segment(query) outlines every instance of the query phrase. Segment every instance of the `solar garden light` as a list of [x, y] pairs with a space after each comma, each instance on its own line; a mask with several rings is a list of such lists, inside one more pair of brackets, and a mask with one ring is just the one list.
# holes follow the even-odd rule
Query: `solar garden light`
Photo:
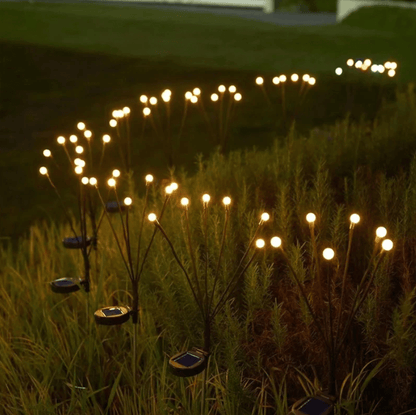
[[[335, 258], [336, 264], [335, 272], [329, 267], [326, 281], [328, 310], [323, 315], [323, 324], [319, 322], [318, 313], [324, 312], [324, 300], [322, 290], [318, 290], [321, 301], [320, 307], [316, 307], [316, 301], [313, 309], [305, 290], [282, 246], [282, 240], [278, 237], [273, 237], [270, 242], [273, 247], [279, 249], [280, 253], [287, 264], [316, 327], [327, 351], [329, 366], [328, 389], [328, 396], [321, 396], [309, 397], [297, 402], [292, 409], [293, 413], [307, 415], [312, 414], [325, 415], [331, 413], [332, 408], [329, 402], [336, 393], [336, 370], [338, 357], [343, 348], [354, 318], [364, 302], [368, 295], [376, 274], [379, 265], [386, 252], [390, 251], [393, 247], [393, 242], [387, 238], [380, 242], [387, 234], [387, 230], [383, 227], [377, 228], [374, 248], [366, 270], [361, 279], [352, 301], [347, 304], [347, 297], [345, 293], [345, 288], [354, 229], [360, 221], [360, 216], [354, 212], [350, 217], [348, 245], [342, 276], [341, 298], [334, 303], [332, 296], [332, 284], [329, 276], [340, 273], [340, 264], [332, 248], [327, 248], [322, 251], [322, 258], [330, 264]], [[319, 289], [322, 283], [320, 275], [320, 264], [314, 231], [316, 215], [311, 213], [305, 216], [311, 231], [311, 239], [318, 286]], [[327, 407], [323, 404], [320, 400], [327, 403]], [[334, 306], [336, 312], [332, 313]]]
[[[263, 213], [254, 235], [250, 242], [233, 275], [228, 282], [218, 301], [214, 304], [214, 295], [219, 279], [221, 265], [230, 213], [231, 198], [227, 196], [222, 199], [225, 216], [220, 248], [216, 267], [209, 267], [210, 260], [208, 252], [208, 225], [209, 205], [211, 198], [209, 194], [203, 194], [202, 199], [203, 213], [204, 255], [202, 256], [203, 266], [197, 267], [197, 259], [194, 253], [194, 245], [192, 238], [189, 221], [189, 208], [190, 202], [188, 198], [181, 198], [181, 204], [184, 210], [185, 238], [190, 258], [192, 273], [187, 270], [178, 256], [172, 242], [155, 214], [150, 214], [148, 218], [162, 234], [169, 246], [175, 259], [185, 276], [187, 283], [191, 289], [192, 295], [198, 307], [204, 322], [204, 347], [192, 349], [172, 356], [169, 361], [170, 370], [176, 375], [182, 377], [193, 376], [202, 372], [207, 367], [211, 345], [211, 328], [213, 320], [231, 297], [246, 271], [253, 261], [259, 249], [264, 248], [264, 241], [256, 238], [259, 230], [263, 224], [269, 220], [269, 214]], [[209, 269], [215, 269], [211, 293], [208, 287]], [[256, 249], [251, 258], [247, 260], [247, 256], [255, 243]], [[197, 272], [203, 269], [203, 277]]]

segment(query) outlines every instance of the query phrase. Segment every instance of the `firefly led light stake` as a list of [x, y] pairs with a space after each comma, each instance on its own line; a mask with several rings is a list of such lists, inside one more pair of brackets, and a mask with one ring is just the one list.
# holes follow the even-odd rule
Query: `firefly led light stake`
[[[80, 249], [84, 247], [84, 240], [82, 236], [79, 236], [75, 237], [67, 237], [62, 240], [64, 247], [68, 249]], [[88, 247], [91, 243], [91, 238], [87, 236], [85, 239], [85, 247]]]
[[209, 353], [201, 349], [193, 348], [189, 351], [183, 352], [176, 354], [170, 358], [169, 363], [170, 369], [173, 374], [179, 377], [189, 377], [197, 375], [203, 371], [206, 368], [208, 359]]
[[297, 415], [328, 415], [333, 414], [333, 404], [334, 400], [332, 397], [316, 396], [305, 397], [297, 401], [292, 407], [292, 414]]
[[96, 323], [100, 325], [119, 325], [129, 320], [130, 314], [130, 308], [123, 306], [106, 306], [95, 311], [94, 316]]
[[61, 278], [55, 280], [50, 283], [52, 291], [56, 293], [58, 293], [65, 294], [74, 292], [79, 290], [80, 289], [80, 285], [87, 289], [88, 285], [85, 280], [83, 280], [80, 278], [77, 279], [73, 278]]

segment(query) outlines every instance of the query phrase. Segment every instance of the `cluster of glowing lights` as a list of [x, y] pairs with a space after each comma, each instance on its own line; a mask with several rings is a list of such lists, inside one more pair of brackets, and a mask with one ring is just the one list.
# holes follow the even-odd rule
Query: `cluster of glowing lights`
[[[302, 82], [307, 83], [312, 86], [316, 84], [316, 79], [308, 74], [304, 74], [302, 77]], [[279, 76], [273, 77], [272, 81], [274, 85], [278, 85], [281, 83], [285, 83], [288, 79], [286, 75], [281, 75]], [[294, 83], [298, 82], [300, 78], [299, 74], [293, 73], [295, 74], [290, 75], [290, 80]], [[256, 80], [256, 84], [259, 85], [263, 85], [265, 80], [261, 77], [257, 77]]]
[[[383, 64], [375, 64], [368, 58], [363, 61], [361, 60], [355, 61], [351, 58], [347, 60], [347, 66], [356, 68], [365, 71], [370, 68], [371, 72], [376, 73], [383, 73], [388, 70], [387, 74], [390, 78], [395, 76], [398, 65], [396, 62], [392, 62], [388, 61]], [[341, 75], [343, 73], [342, 68], [338, 68], [334, 71], [337, 75]]]

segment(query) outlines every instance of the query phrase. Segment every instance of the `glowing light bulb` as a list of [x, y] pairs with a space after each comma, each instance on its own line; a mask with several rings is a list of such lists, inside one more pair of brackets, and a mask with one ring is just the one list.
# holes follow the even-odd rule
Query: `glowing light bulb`
[[224, 93], [226, 91], [226, 87], [224, 85], [220, 85], [218, 88], [218, 91], [222, 93]]
[[109, 122], [109, 125], [112, 127], [116, 127], [117, 125], [117, 121], [115, 119], [111, 119]]
[[214, 93], [214, 94], [211, 95], [211, 100], [215, 102], [218, 101], [219, 97], [218, 95]]
[[388, 72], [388, 76], [390, 77], [394, 77], [396, 72], [394, 71], [396, 70], [390, 69]]
[[257, 77], [255, 81], [257, 85], [262, 85], [264, 83], [264, 79], [261, 77]]
[[223, 203], [225, 206], [229, 206], [231, 203], [231, 198], [227, 196], [228, 197], [224, 197], [223, 199]]
[[89, 183], [89, 179], [87, 177], [83, 177], [81, 180], [82, 184], [87, 185]]
[[40, 174], [45, 175], [49, 174], [48, 173], [48, 171], [46, 167], [41, 167], [39, 170]]
[[308, 82], [310, 78], [310, 75], [306, 74], [304, 74], [302, 78], [302, 79], [304, 82]]
[[312, 86], [316, 84], [316, 79], [314, 77], [310, 77], [312, 78], [309, 78], [308, 83]]
[[277, 85], [281, 82], [280, 81], [279, 77], [274, 77], [272, 80], [273, 84]]
[[198, 98], [196, 96], [192, 96], [190, 100], [191, 100], [192, 103], [197, 103], [198, 102]]
[[89, 180], [90, 185], [95, 185], [93, 186], [97, 185], [97, 179], [95, 177], [91, 177]]
[[143, 109], [143, 113], [145, 117], [146, 116], [150, 115], [151, 111], [150, 108], [146, 107]]
[[391, 240], [387, 239], [385, 239], [382, 243], [382, 249], [385, 251], [390, 251], [393, 247], [393, 242]]
[[340, 76], [343, 72], [342, 68], [340, 67], [336, 68], [335, 71], [336, 75]]
[[189, 203], [189, 199], [185, 197], [183, 198], [182, 198], [180, 202], [182, 206], [186, 207], [186, 205], [187, 207]]
[[323, 255], [324, 259], [329, 260], [333, 259], [335, 254], [334, 250], [330, 248], [326, 248], [325, 250], [324, 248]]
[[287, 78], [285, 75], [280, 75], [279, 78], [280, 82], [286, 82]]
[[107, 134], [105, 135], [103, 135], [102, 139], [104, 143], [109, 143], [111, 141], [111, 137]]
[[296, 82], [300, 79], [299, 78], [298, 74], [292, 74], [291, 77], [292, 82]]
[[367, 59], [364, 60], [364, 65], [368, 67], [372, 65], [372, 61], [371, 60], [367, 58]]
[[118, 118], [118, 110], [113, 110], [112, 113], [112, 117], [114, 118]]
[[346, 63], [347, 63], [348, 67], [349, 65], [350, 67], [354, 65], [354, 60], [350, 58], [351, 59], [348, 59]]
[[373, 64], [371, 67], [371, 71], [374, 73], [378, 72], [378, 66], [377, 64]]
[[76, 135], [71, 135], [69, 138], [69, 139], [71, 143], [75, 143], [79, 140], [78, 139]]
[[84, 150], [82, 146], [77, 146], [75, 149], [76, 153], [78, 154], [82, 154]]
[[119, 118], [123, 118], [125, 115], [123, 111], [124, 110], [118, 110], [117, 113], [117, 117]]
[[86, 127], [85, 123], [81, 122], [80, 121], [77, 125], [77, 128], [82, 131], [82, 129], [83, 131]]
[[210, 200], [210, 195], [208, 194], [204, 194], [202, 197], [202, 199], [204, 203], [208, 203]]
[[357, 214], [352, 214], [350, 217], [350, 219], [351, 223], [355, 224], [359, 223], [360, 219], [360, 216]]
[[282, 243], [281, 238], [280, 238], [276, 236], [276, 237], [271, 238], [271, 241], [270, 242], [272, 246], [276, 248], [280, 247]]
[[162, 99], [165, 103], [169, 102], [171, 98], [170, 99], [170, 95], [164, 94], [162, 94]]
[[234, 99], [237, 101], [241, 101], [242, 97], [243, 96], [239, 93], [237, 93], [234, 95]]
[[114, 178], [110, 178], [107, 182], [107, 184], [111, 187], [115, 187], [116, 185], [116, 180]]
[[81, 173], [82, 175], [83, 170], [84, 169], [80, 166], [76, 166], [74, 170], [76, 174], [80, 175]]
[[174, 182], [173, 181], [170, 185], [170, 186], [173, 192], [174, 191], [178, 189], [178, 184]]
[[148, 216], [148, 220], [151, 222], [152, 222], [156, 221], [157, 217], [154, 213], [150, 213]]
[[363, 63], [361, 60], [358, 60], [356, 61], [354, 66], [358, 69], [362, 67]]
[[167, 186], [165, 189], [166, 194], [172, 194], [173, 190], [171, 187], [172, 186]]
[[231, 85], [228, 90], [229, 90], [230, 93], [235, 93], [236, 91], [236, 87], [233, 85]]
[[307, 222], [311, 223], [315, 222], [316, 218], [316, 215], [313, 213], [308, 213], [306, 216], [306, 218]]
[[265, 222], [269, 220], [270, 219], [270, 215], [266, 212], [264, 212], [263, 214], [262, 212], [261, 219], [264, 223]]
[[127, 206], [130, 206], [132, 203], [132, 199], [130, 197], [126, 197], [124, 200], [124, 204]]
[[140, 98], [140, 102], [145, 103], [147, 103], [148, 99], [149, 98], [145, 95], [141, 95]]
[[92, 137], [92, 132], [90, 130], [86, 130], [85, 132], [84, 130], [84, 136], [88, 139]]
[[77, 166], [80, 164], [81, 160], [80, 158], [75, 158], [74, 160], [74, 164]]
[[384, 227], [378, 227], [376, 230], [376, 236], [380, 238], [384, 238], [387, 234], [387, 229]]
[[200, 95], [201, 94], [201, 90], [198, 88], [194, 88], [193, 90], [193, 94], [196, 96]]
[[384, 73], [385, 71], [385, 67], [382, 65], [378, 65], [378, 72], [380, 73]]
[[43, 155], [46, 157], [50, 157], [51, 155], [51, 151], [49, 149], [45, 149], [43, 152]]
[[391, 62], [390, 69], [394, 69], [393, 70], [397, 69], [397, 63], [395, 62]]
[[118, 178], [120, 175], [121, 174], [119, 170], [118, 169], [114, 169], [112, 173], [112, 176]]
[[265, 245], [265, 241], [262, 239], [257, 239], [255, 243], [256, 243], [256, 247], [259, 248], [263, 248]]
[[193, 95], [192, 92], [188, 91], [185, 93], [185, 98], [186, 100], [190, 100], [191, 99]]
[[149, 101], [151, 105], [156, 105], [157, 103], [157, 98], [155, 97], [151, 97]]
[[84, 168], [86, 164], [84, 160], [80, 159], [79, 160], [78, 166], [82, 167], [83, 168]]
[[170, 96], [172, 95], [172, 92], [168, 89], [166, 89], [163, 93]]
[[129, 113], [131, 112], [129, 107], [124, 107], [123, 110], [122, 110], [125, 115], [131, 114]]
[[65, 142], [65, 138], [63, 136], [59, 136], [57, 139], [58, 144], [59, 144], [63, 145]]
[[153, 182], [154, 179], [152, 175], [150, 174], [149, 174], [145, 176], [145, 180], [148, 184], [149, 183]]

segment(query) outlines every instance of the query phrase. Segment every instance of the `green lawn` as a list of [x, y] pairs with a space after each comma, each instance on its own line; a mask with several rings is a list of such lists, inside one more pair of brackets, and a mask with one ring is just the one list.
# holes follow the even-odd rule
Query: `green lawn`
[[[116, 5], [78, 4], [13, 3], [0, 3], [0, 146], [2, 155], [0, 161], [0, 176], [6, 185], [1, 188], [0, 199], [8, 201], [0, 206], [0, 236], [15, 236], [24, 233], [34, 219], [55, 215], [59, 207], [46, 183], [42, 183], [37, 171], [44, 160], [41, 153], [44, 148], [56, 149], [56, 136], [73, 134], [77, 120], [85, 120], [96, 136], [108, 132], [108, 119], [113, 109], [129, 105], [132, 109], [132, 134], [139, 135], [141, 118], [138, 96], [143, 93], [158, 96], [166, 88], [173, 90], [172, 113], [172, 128], [178, 132], [183, 108], [183, 94], [197, 86], [206, 94], [214, 92], [220, 83], [235, 85], [244, 96], [230, 129], [230, 149], [255, 146], [263, 148], [271, 144], [276, 135], [275, 123], [259, 88], [254, 83], [255, 76], [264, 74], [270, 94], [274, 100], [280, 99], [279, 91], [271, 91], [271, 75], [295, 72], [316, 75], [317, 85], [305, 100], [300, 125], [305, 131], [314, 126], [333, 121], [345, 114], [345, 78], [335, 78], [334, 67], [344, 66], [347, 58], [369, 57], [378, 63], [393, 59], [399, 62], [397, 82], [403, 84], [415, 79], [414, 67], [416, 56], [409, 47], [408, 38], [396, 33], [341, 25], [291, 28], [241, 19], [202, 14], [156, 10]], [[208, 155], [211, 149], [203, 119], [195, 108], [194, 114], [190, 111], [181, 146], [178, 150], [178, 164], [192, 171], [196, 153]], [[144, 142], [135, 141], [135, 173], [141, 175], [151, 171], [163, 178], [168, 174], [159, 144], [149, 135]], [[373, 111], [377, 96], [362, 89], [353, 106], [356, 115]]]

